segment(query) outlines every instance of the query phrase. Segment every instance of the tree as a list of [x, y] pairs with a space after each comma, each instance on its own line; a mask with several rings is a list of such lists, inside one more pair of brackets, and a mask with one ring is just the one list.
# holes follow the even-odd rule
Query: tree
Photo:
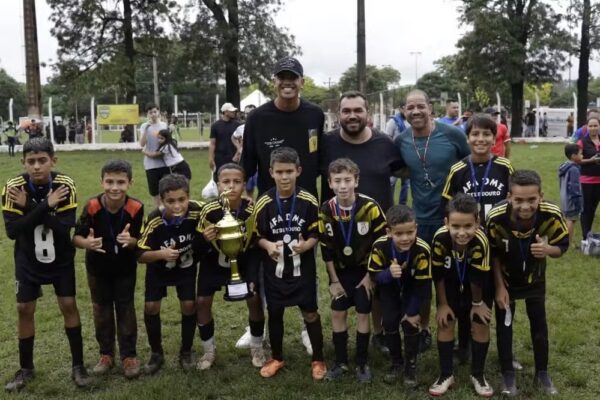
[[316, 104], [323, 106], [325, 101], [337, 97], [337, 93], [335, 90], [335, 88], [329, 89], [325, 87], [317, 85], [311, 77], [305, 76], [304, 79], [305, 80], [304, 87], [302, 91], [302, 98], [303, 98]]
[[[399, 84], [401, 76], [400, 72], [388, 65], [382, 67], [378, 67], [373, 65], [366, 65], [366, 94], [369, 94], [381, 91], [386, 91]], [[339, 81], [338, 86], [339, 91], [357, 90], [358, 86], [356, 64], [344, 71]]]
[[465, 34], [457, 43], [459, 64], [463, 74], [481, 86], [492, 84], [500, 87], [507, 82], [510, 88], [512, 119], [511, 131], [514, 136], [519, 136], [522, 131], [522, 125], [524, 85], [526, 81], [535, 84], [559, 80], [560, 73], [566, 62], [566, 52], [573, 50], [573, 39], [562, 26], [563, 16], [555, 11], [550, 5], [538, 0], [464, 0], [461, 9], [463, 23], [472, 26], [472, 30]]
[[4, 69], [0, 68], [0, 115], [6, 121], [9, 117], [8, 107], [10, 98], [13, 98], [13, 108], [15, 123], [18, 123], [18, 116], [27, 116], [27, 105], [25, 85], [16, 81], [16, 80], [6, 73]]
[[299, 53], [299, 48], [294, 45], [294, 37], [275, 24], [273, 17], [280, 9], [283, 0], [227, 0], [220, 2], [213, 0], [201, 0], [199, 13], [203, 14], [208, 10], [212, 16], [212, 21], [207, 25], [197, 25], [198, 20], [207, 21], [200, 16], [193, 25], [198, 29], [205, 31], [209, 29], [216, 33], [218, 38], [213, 49], [219, 56], [219, 62], [217, 66], [220, 71], [224, 70], [226, 91], [226, 100], [239, 107], [240, 99], [240, 81], [259, 82], [261, 89], [265, 87], [272, 73], [271, 69], [277, 59], [287, 55], [293, 55]]

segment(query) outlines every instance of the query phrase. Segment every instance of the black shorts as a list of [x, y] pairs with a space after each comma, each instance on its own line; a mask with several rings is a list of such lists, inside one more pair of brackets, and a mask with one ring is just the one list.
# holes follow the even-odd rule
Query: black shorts
[[38, 278], [34, 279], [22, 271], [16, 270], [16, 297], [17, 303], [26, 303], [31, 302], [42, 296], [42, 285], [53, 284], [56, 297], [73, 297], [76, 295], [75, 272], [74, 266], [64, 268], [58, 273], [54, 273], [46, 279], [37, 274]]
[[167, 287], [172, 286], [176, 287], [177, 294], [180, 301], [195, 301], [196, 295], [195, 291], [196, 283], [196, 272], [197, 268], [195, 265], [184, 269], [176, 268], [169, 270], [148, 267], [146, 270], [145, 285], [145, 302], [159, 301], [167, 295]]
[[283, 300], [281, 299], [282, 293], [272, 293], [277, 292], [277, 288], [269, 289], [269, 284], [265, 279], [265, 293], [267, 308], [267, 310], [272, 309], [277, 309], [295, 306], [298, 306], [303, 312], [316, 312], [318, 308], [316, 289], [316, 283], [306, 285], [295, 293], [289, 293], [289, 299]]
[[175, 174], [180, 174], [184, 176], [189, 180], [191, 180], [192, 174], [191, 175], [191, 170], [188, 163], [184, 160], [179, 163], [170, 167], [169, 166], [170, 172], [171, 173]]
[[170, 167], [159, 167], [161, 168], [156, 168], [145, 170], [146, 174], [149, 192], [151, 196], [157, 196], [159, 193], [159, 189], [158, 187], [160, 179], [164, 176], [170, 174]]
[[[460, 291], [460, 285], [457, 279], [448, 278], [444, 280], [445, 285], [446, 296], [448, 304], [454, 313], [457, 319], [464, 317], [468, 318], [472, 305], [472, 297], [470, 283], [466, 282], [463, 287], [463, 292]], [[491, 291], [487, 284], [484, 283], [482, 291], [482, 299], [488, 307], [492, 308], [493, 302], [493, 296]]]
[[356, 288], [356, 287], [365, 276], [367, 270], [351, 271], [347, 272], [343, 270], [338, 270], [337, 275], [339, 280], [346, 293], [346, 295], [337, 299], [333, 299], [331, 303], [331, 309], [335, 311], [345, 311], [354, 306], [357, 313], [363, 314], [367, 314], [371, 312], [371, 302], [364, 287]]
[[101, 305], [108, 305], [114, 303], [125, 303], [132, 302], [134, 298], [136, 282], [136, 272], [134, 269], [132, 274], [120, 275], [95, 275], [88, 272], [87, 275], [90, 292], [93, 303]]

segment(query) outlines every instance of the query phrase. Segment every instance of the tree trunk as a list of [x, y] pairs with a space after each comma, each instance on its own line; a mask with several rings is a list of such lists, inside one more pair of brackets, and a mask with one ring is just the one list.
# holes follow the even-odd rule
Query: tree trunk
[[133, 97], [137, 94], [135, 77], [136, 73], [135, 68], [135, 57], [136, 53], [134, 47], [133, 33], [131, 0], [123, 0], [123, 17], [124, 46], [125, 56], [127, 59], [124, 87], [126, 101], [133, 101]]
[[511, 95], [512, 99], [511, 104], [512, 117], [511, 126], [511, 137], [518, 137], [522, 136], [523, 116], [523, 107], [524, 85], [524, 81], [523, 80], [511, 84]]
[[239, 108], [240, 104], [239, 64], [239, 23], [238, 0], [227, 0], [228, 17], [229, 21], [228, 25], [228, 29], [225, 35], [224, 55], [225, 59], [226, 100], [232, 103], [235, 107]]
[[366, 93], [366, 45], [365, 22], [365, 0], [357, 0], [357, 76], [358, 88], [362, 93]]
[[590, 44], [590, 19], [591, 9], [590, 0], [583, 0], [583, 10], [579, 59], [579, 66], [577, 86], [577, 128], [587, 123], [588, 92], [589, 72]]

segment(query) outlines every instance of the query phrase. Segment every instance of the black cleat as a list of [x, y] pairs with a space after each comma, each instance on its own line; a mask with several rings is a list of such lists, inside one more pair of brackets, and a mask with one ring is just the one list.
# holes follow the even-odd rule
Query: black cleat
[[534, 377], [534, 385], [538, 386], [542, 388], [546, 395], [557, 395], [558, 391], [554, 385], [547, 371], [537, 371]]
[[34, 369], [27, 369], [21, 368], [16, 372], [14, 376], [5, 386], [5, 390], [8, 392], [18, 392], [26, 386], [27, 382], [33, 379], [35, 375]]
[[506, 371], [502, 373], [501, 395], [508, 397], [515, 397], [519, 394], [516, 385], [516, 379], [514, 371]]
[[72, 379], [76, 385], [76, 386], [80, 388], [84, 388], [90, 386], [92, 382], [92, 380], [88, 374], [86, 369], [83, 365], [79, 365], [72, 368], [72, 376], [71, 374]]
[[152, 375], [158, 372], [162, 367], [164, 363], [164, 355], [161, 353], [152, 353], [150, 358], [148, 362], [145, 366], [145, 372], [148, 374]]
[[180, 352], [179, 358], [179, 362], [180, 366], [184, 371], [188, 371], [194, 369], [195, 369], [196, 365], [193, 356], [192, 352]]
[[381, 334], [374, 334], [372, 337], [372, 343], [373, 347], [381, 353], [386, 355], [389, 354], [389, 349], [385, 343], [384, 333], [379, 333]]

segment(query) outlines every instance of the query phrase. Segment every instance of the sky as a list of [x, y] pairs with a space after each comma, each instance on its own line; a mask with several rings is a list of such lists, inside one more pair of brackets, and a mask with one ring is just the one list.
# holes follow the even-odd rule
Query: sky
[[[462, 3], [456, 0], [366, 0], [366, 41], [367, 63], [378, 66], [389, 65], [401, 72], [401, 85], [413, 84], [416, 77], [435, 69], [433, 61], [456, 52], [455, 44], [467, 28], [459, 26], [458, 6]], [[313, 78], [318, 85], [327, 86], [328, 82], [335, 83], [344, 71], [356, 62], [356, 0], [286, 0], [283, 9], [275, 18], [276, 23], [295, 36], [296, 42], [302, 49], [302, 55], [298, 56], [304, 67], [305, 74]], [[25, 81], [24, 41], [21, 0], [1, 0], [0, 35], [0, 66], [18, 81]], [[44, 0], [37, 0], [36, 5], [40, 62], [49, 64], [56, 59], [57, 42], [50, 34], [51, 25], [49, 21], [50, 9]], [[46, 81], [52, 71], [49, 67], [41, 67], [42, 84]], [[591, 69], [594, 76], [600, 75], [600, 62], [592, 60]], [[574, 80], [577, 74], [576, 62], [572, 74]], [[569, 75], [565, 70], [564, 77]]]

